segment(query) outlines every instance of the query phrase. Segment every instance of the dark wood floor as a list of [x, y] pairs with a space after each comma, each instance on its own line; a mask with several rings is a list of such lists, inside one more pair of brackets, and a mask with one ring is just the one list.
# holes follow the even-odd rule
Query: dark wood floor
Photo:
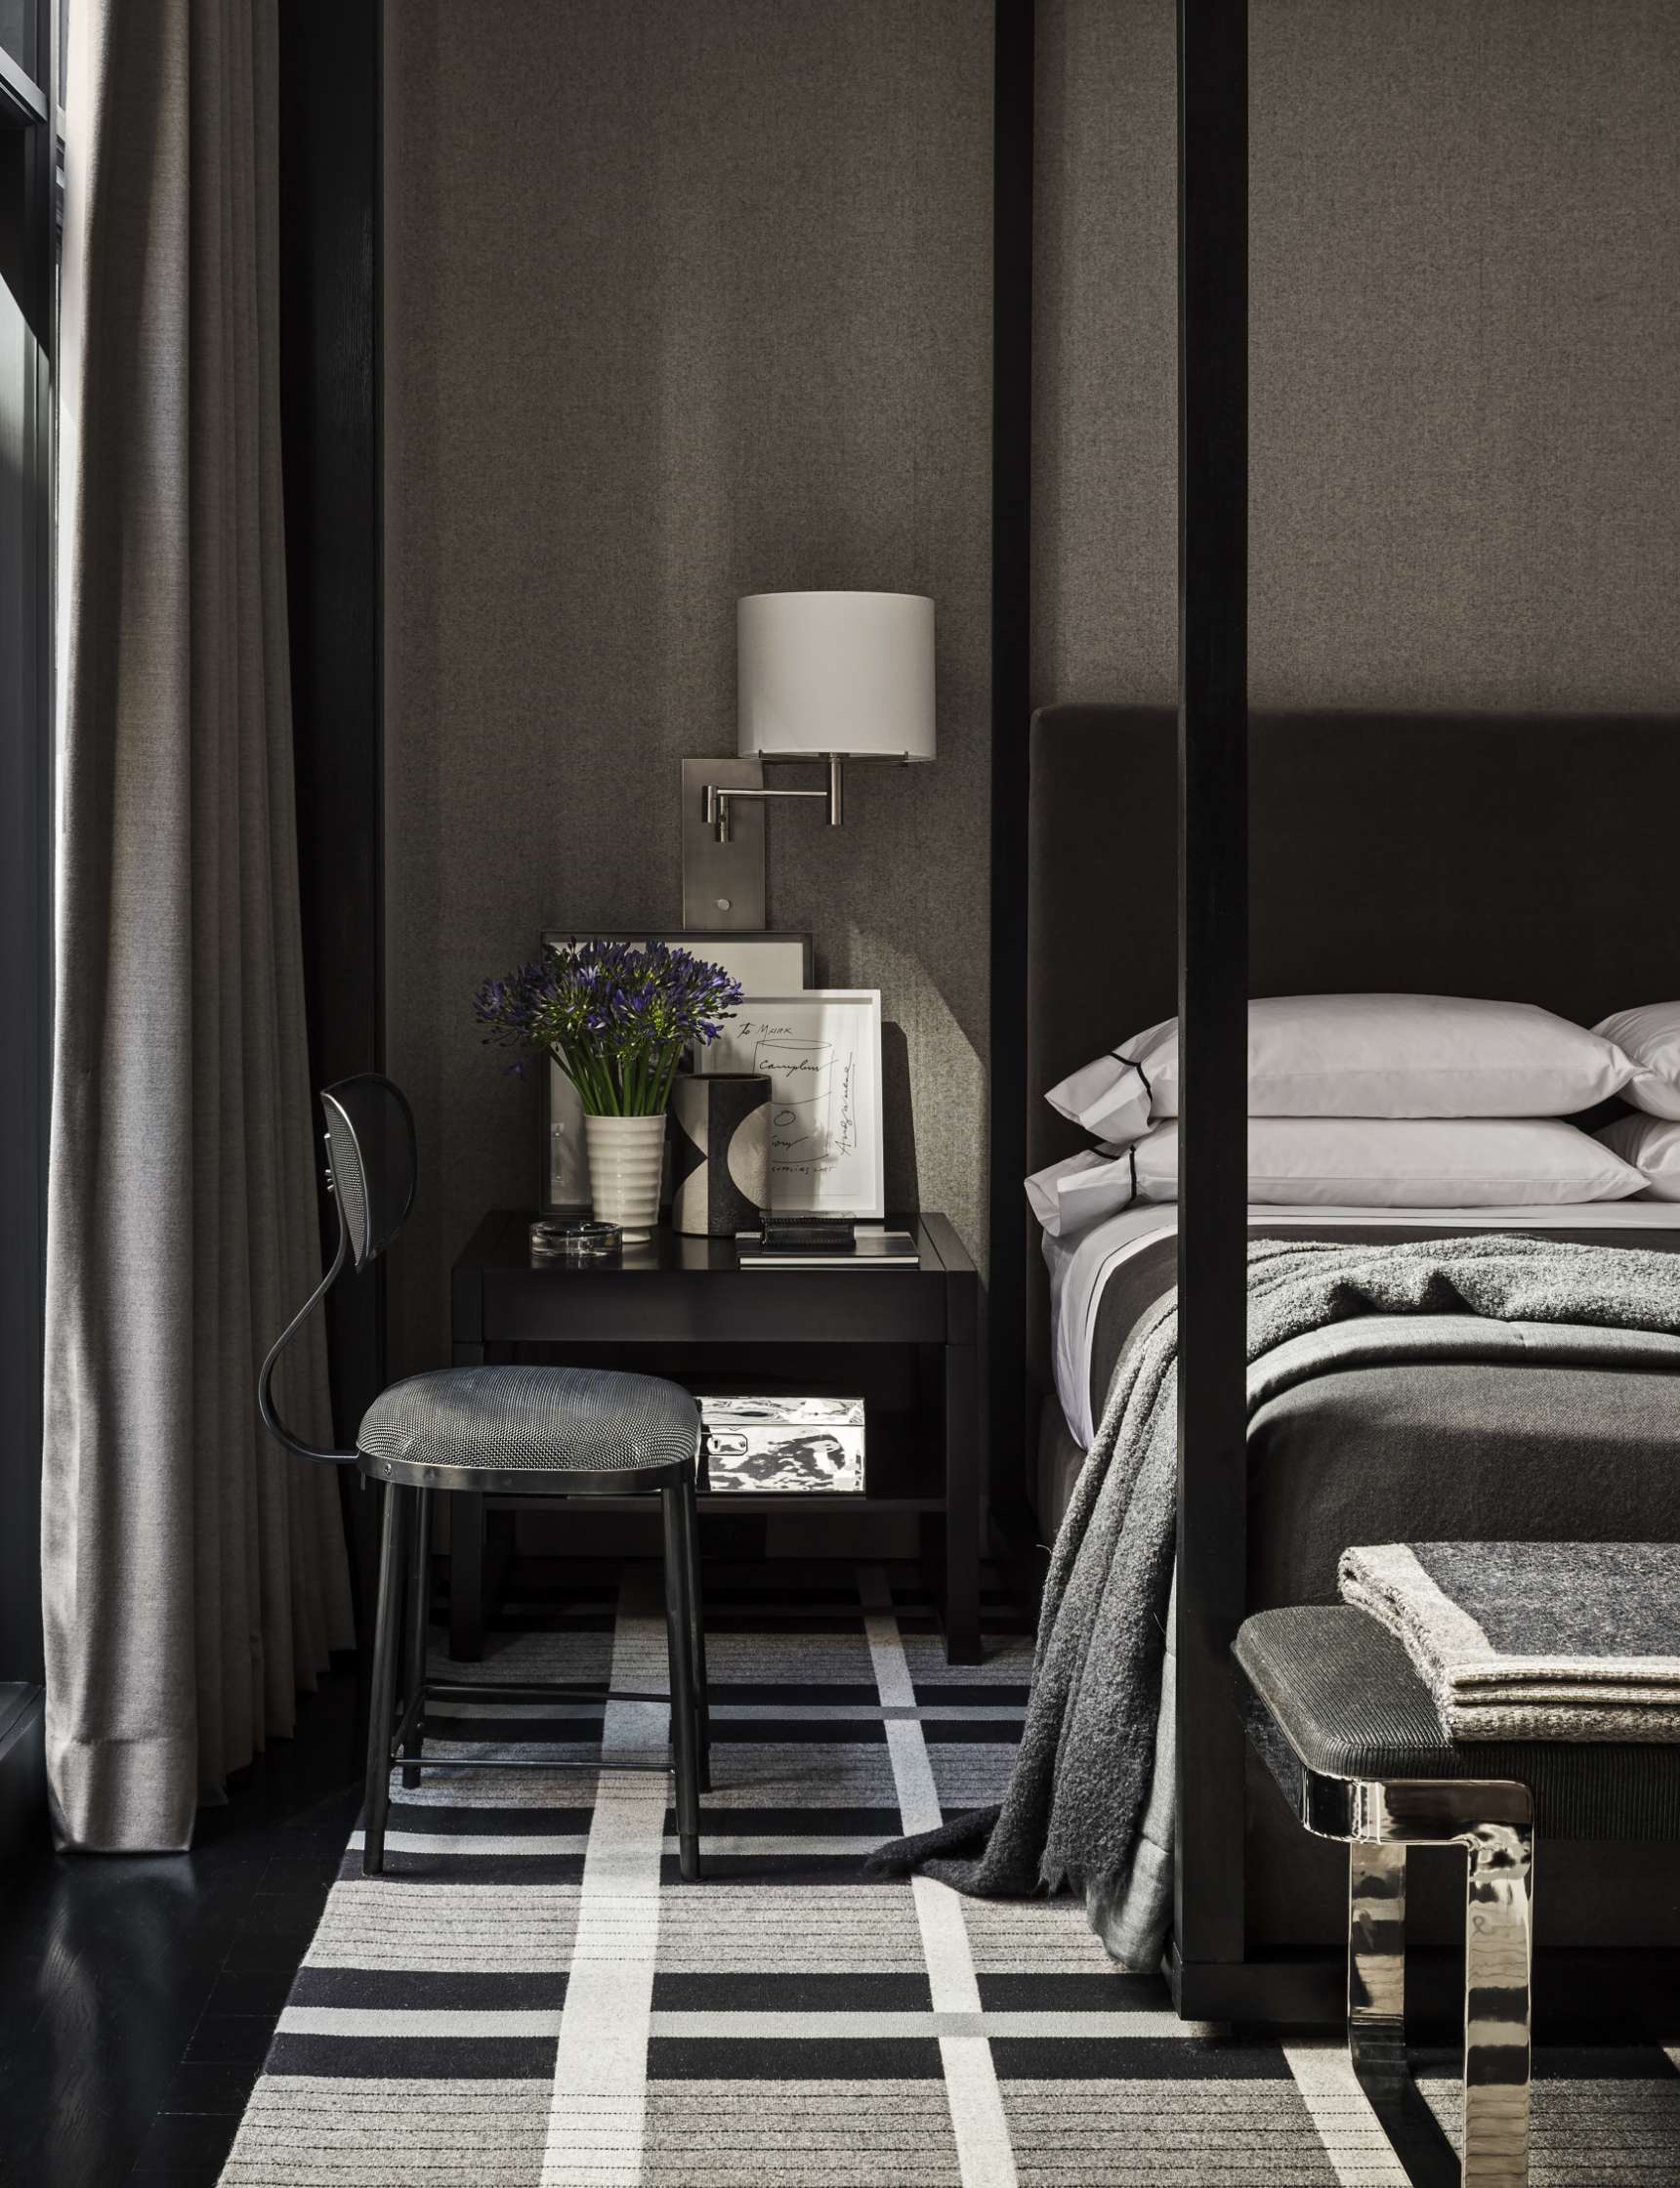
[[316, 1924], [360, 1800], [354, 1671], [340, 1668], [301, 1704], [297, 1737], [278, 1743], [231, 1787], [227, 1807], [201, 1813], [194, 1852], [177, 1857], [41, 1856], [5, 1880], [0, 1916], [0, 2178], [39, 2188], [109, 2188], [128, 2179], [192, 2188], [215, 2183], [294, 1974]]

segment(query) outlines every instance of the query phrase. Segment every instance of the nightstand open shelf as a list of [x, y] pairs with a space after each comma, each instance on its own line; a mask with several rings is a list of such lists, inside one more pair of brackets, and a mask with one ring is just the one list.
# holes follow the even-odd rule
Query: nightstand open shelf
[[[684, 1238], [662, 1228], [646, 1246], [627, 1248], [620, 1262], [590, 1267], [532, 1266], [525, 1213], [503, 1210], [485, 1218], [456, 1263], [452, 1281], [453, 1358], [458, 1367], [487, 1361], [551, 1360], [667, 1375], [696, 1392], [766, 1393], [797, 1391], [864, 1397], [867, 1411], [865, 1490], [858, 1494], [703, 1493], [698, 1503], [705, 1520], [761, 1523], [820, 1513], [913, 1516], [936, 1579], [950, 1662], [976, 1662], [982, 1516], [978, 1362], [978, 1276], [950, 1224], [939, 1214], [892, 1218], [916, 1236], [922, 1266], [912, 1269], [742, 1271], [732, 1241]], [[486, 1502], [512, 1509], [535, 1500], [457, 1497], [452, 1499], [450, 1648], [456, 1657], [479, 1657], [488, 1609]], [[645, 1499], [578, 1498], [562, 1506], [584, 1527], [597, 1515], [645, 1512]]]

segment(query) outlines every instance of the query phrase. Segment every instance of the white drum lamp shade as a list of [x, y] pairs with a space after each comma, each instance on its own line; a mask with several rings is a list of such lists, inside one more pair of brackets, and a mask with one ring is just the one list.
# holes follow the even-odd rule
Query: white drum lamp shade
[[934, 602], [925, 596], [855, 591], [758, 593], [737, 603], [738, 750], [742, 758], [933, 761], [936, 748]]

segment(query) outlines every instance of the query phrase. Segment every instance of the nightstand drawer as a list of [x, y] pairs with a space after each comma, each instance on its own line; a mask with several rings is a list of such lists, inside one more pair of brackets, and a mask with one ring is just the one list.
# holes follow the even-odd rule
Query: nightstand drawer
[[699, 1282], [681, 1272], [651, 1273], [631, 1280], [616, 1272], [485, 1269], [483, 1276], [483, 1326], [500, 1342], [740, 1342], [944, 1343], [948, 1335], [945, 1272], [883, 1271], [713, 1272]]

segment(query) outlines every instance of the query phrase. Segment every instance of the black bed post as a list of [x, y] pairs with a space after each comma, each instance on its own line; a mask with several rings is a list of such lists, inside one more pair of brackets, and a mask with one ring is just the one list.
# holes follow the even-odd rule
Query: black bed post
[[1179, 1244], [1178, 1800], [1174, 1986], [1181, 2012], [1199, 2015], [1223, 1988], [1216, 1971], [1244, 1959], [1243, 1755], [1227, 1653], [1245, 1607], [1245, 1265], [1247, 916], [1247, 0], [1179, 0], [1178, 90], [1180, 652], [1179, 1011], [1182, 1051]]
[[1033, 174], [1036, 0], [997, 0], [994, 16], [994, 78], [991, 491], [991, 698], [989, 1165], [988, 1387], [989, 1493], [994, 1528], [1029, 1546], [1035, 1536], [1026, 1497], [1030, 1444], [1026, 1392], [1028, 1208], [1020, 1178], [1028, 1133], [1028, 954], [1026, 918], [1030, 673], [1030, 493], [1032, 434]]

